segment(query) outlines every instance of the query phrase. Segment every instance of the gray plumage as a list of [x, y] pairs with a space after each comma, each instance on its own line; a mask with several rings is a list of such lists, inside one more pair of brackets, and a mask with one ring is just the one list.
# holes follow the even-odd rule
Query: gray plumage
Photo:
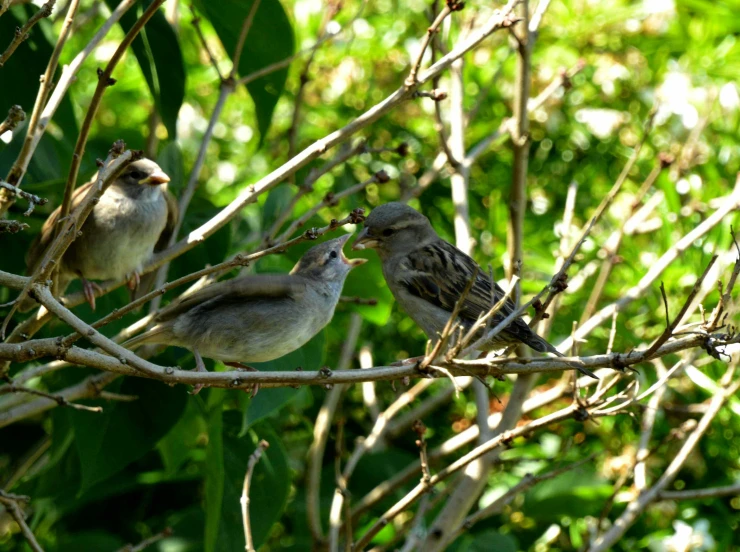
[[289, 274], [265, 274], [244, 276], [211, 285], [164, 310], [157, 318], [158, 324], [147, 332], [128, 341], [124, 345], [132, 349], [143, 344], [163, 344], [184, 347], [194, 352], [198, 368], [203, 369], [199, 355], [229, 363], [252, 362], [265, 362], [285, 355], [302, 346], [331, 321], [346, 277], [352, 268], [364, 263], [364, 259], [347, 259], [341, 249], [348, 239], [349, 235], [327, 241], [308, 250]]
[[[366, 219], [364, 229], [352, 246], [357, 249], [374, 248], [381, 259], [383, 273], [389, 288], [400, 305], [431, 339], [436, 339], [443, 330], [459, 298], [477, 270], [477, 274], [471, 289], [461, 307], [458, 320], [466, 330], [506, 294], [473, 259], [438, 236], [426, 217], [407, 205], [394, 202], [383, 205], [373, 210]], [[500, 333], [485, 345], [485, 350], [492, 350], [520, 342], [539, 352], [549, 352], [559, 356], [564, 356], [549, 343], [530, 329], [522, 318], [516, 318]], [[514, 303], [508, 300], [489, 322], [489, 328], [494, 327], [516, 309]], [[582, 373], [593, 376], [590, 371], [577, 367]]]
[[[99, 280], [132, 278], [132, 288], [138, 281], [138, 275], [144, 263], [151, 257], [156, 244], [166, 242], [177, 217], [177, 202], [164, 186], [170, 179], [154, 161], [142, 159], [129, 164], [123, 172], [105, 191], [80, 229], [81, 234], [73, 241], [60, 260], [57, 291], [61, 295], [72, 280], [82, 277], [86, 296], [94, 309], [94, 293], [88, 280]], [[59, 207], [48, 218], [30, 249], [26, 260], [30, 273], [35, 270], [53, 239], [60, 213]], [[87, 194], [95, 180], [75, 189], [72, 200], [72, 209], [76, 208]], [[34, 302], [26, 302], [22, 307], [32, 308]]]

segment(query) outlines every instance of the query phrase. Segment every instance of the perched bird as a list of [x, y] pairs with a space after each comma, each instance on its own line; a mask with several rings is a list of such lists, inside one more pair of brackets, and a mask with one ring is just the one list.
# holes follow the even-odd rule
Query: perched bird
[[[169, 176], [154, 162], [148, 159], [140, 159], [128, 165], [121, 174], [105, 191], [91, 213], [80, 228], [81, 234], [73, 241], [60, 260], [58, 276], [58, 294], [62, 294], [72, 280], [78, 277], [82, 279], [85, 296], [91, 307], [95, 308], [95, 284], [89, 280], [99, 280], [129, 278], [129, 289], [135, 290], [139, 283], [139, 273], [156, 248], [164, 248], [177, 220], [177, 202], [163, 185], [170, 181]], [[61, 209], [57, 208], [45, 222], [39, 235], [31, 246], [26, 258], [29, 273], [33, 272], [42, 260], [47, 248], [53, 240]], [[74, 190], [71, 208], [76, 208], [84, 198], [93, 184], [93, 180]], [[36, 304], [28, 298], [21, 305], [21, 310], [28, 310]]]
[[[467, 330], [497, 302], [506, 294], [472, 258], [438, 236], [426, 217], [405, 204], [393, 202], [385, 204], [373, 210], [365, 221], [364, 228], [353, 244], [354, 249], [374, 248], [382, 261], [382, 270], [389, 288], [400, 305], [431, 339], [435, 340], [445, 327], [459, 298], [477, 270], [474, 282], [459, 312], [458, 320]], [[532, 331], [521, 318], [515, 318], [506, 328], [485, 345], [485, 350], [493, 350], [521, 341], [536, 351], [563, 356], [556, 348]], [[490, 327], [495, 326], [516, 309], [514, 303], [508, 300], [501, 310], [492, 317]], [[588, 370], [578, 367], [582, 373], [593, 376]]]
[[343, 252], [343, 246], [352, 235], [347, 235], [327, 241], [308, 250], [288, 274], [268, 274], [248, 275], [210, 285], [166, 309], [157, 318], [157, 325], [144, 333], [124, 343], [127, 348], [134, 348], [143, 344], [163, 344], [186, 348], [194, 353], [197, 371], [206, 371], [201, 355], [221, 361], [230, 366], [252, 369], [241, 362], [265, 362], [285, 355], [301, 347], [329, 323], [332, 318], [346, 278], [351, 269], [364, 263], [365, 259], [348, 259]]

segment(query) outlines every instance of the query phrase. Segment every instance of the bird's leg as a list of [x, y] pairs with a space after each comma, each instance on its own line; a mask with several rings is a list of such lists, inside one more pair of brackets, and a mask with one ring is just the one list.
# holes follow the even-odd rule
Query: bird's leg
[[[197, 350], [193, 348], [193, 352], [196, 363], [195, 372], [207, 372], [205, 365], [201, 356]], [[199, 383], [194, 385], [193, 389], [191, 392], [192, 396], [198, 394], [204, 386], [204, 384]]]
[[[224, 364], [227, 366], [236, 368], [242, 370], [253, 372], [259, 372], [256, 368], [246, 365], [240, 362], [225, 362]], [[259, 383], [255, 383], [249, 388], [245, 388], [244, 392], [250, 393], [250, 397], [253, 398], [255, 397], [260, 388]]]
[[131, 291], [135, 291], [139, 287], [140, 283], [140, 276], [138, 272], [134, 271], [129, 277], [127, 282], [127, 286]]
[[96, 309], [95, 293], [98, 292], [102, 294], [104, 290], [96, 283], [88, 280], [81, 276], [83, 287], [83, 292], [86, 299], [92, 310]]

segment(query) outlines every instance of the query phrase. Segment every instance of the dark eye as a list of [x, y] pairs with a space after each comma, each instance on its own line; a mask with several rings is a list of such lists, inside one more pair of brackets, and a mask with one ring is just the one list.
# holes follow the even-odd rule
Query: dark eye
[[382, 236], [388, 237], [394, 234], [395, 232], [395, 230], [390, 228], [383, 230], [382, 234], [384, 235]]
[[338, 254], [336, 251], [331, 251], [329, 255], [330, 260], [331, 259], [333, 259], [337, 258]]
[[139, 171], [131, 171], [133, 172], [129, 173], [131, 177], [132, 178], [137, 181], [141, 180], [145, 177], [144, 173], [143, 173]]

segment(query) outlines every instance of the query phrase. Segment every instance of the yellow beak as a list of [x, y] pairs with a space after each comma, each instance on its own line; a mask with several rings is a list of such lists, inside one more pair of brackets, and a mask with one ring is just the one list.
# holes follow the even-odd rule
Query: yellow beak
[[159, 185], [167, 183], [171, 180], [169, 176], [160, 169], [156, 169], [152, 174], [150, 174], [147, 178], [143, 179], [139, 182], [140, 184]]

